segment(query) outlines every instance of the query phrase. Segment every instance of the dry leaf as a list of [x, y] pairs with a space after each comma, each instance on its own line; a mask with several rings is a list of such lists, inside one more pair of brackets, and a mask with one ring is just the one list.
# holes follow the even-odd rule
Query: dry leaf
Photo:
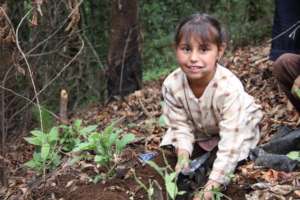
[[270, 191], [271, 191], [276, 194], [282, 195], [286, 195], [290, 193], [294, 190], [294, 187], [290, 185], [276, 185], [272, 187], [271, 186]]

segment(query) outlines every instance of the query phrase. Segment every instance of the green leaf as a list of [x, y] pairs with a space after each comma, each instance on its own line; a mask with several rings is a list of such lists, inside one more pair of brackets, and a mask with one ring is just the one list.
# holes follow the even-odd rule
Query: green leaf
[[33, 130], [29, 132], [31, 133], [31, 134], [35, 136], [39, 137], [39, 136], [44, 134], [42, 131], [38, 130]]
[[112, 123], [104, 129], [103, 134], [106, 135], [110, 135], [113, 131], [115, 124], [114, 122]]
[[165, 176], [168, 177], [166, 179], [170, 182], [174, 181], [174, 179], [175, 179], [177, 174], [175, 173], [177, 172], [172, 172], [174, 173], [171, 173]]
[[58, 131], [59, 131], [58, 127], [53, 127], [50, 131], [48, 135], [48, 140], [50, 143], [54, 142], [58, 140]]
[[133, 141], [134, 141], [135, 137], [135, 135], [131, 134], [127, 134], [123, 136], [122, 139], [118, 140], [116, 143], [116, 147], [117, 153], [121, 153], [121, 152], [125, 147], [127, 144]]
[[69, 165], [73, 165], [78, 162], [84, 157], [82, 156], [76, 156], [74, 157], [70, 160], [68, 161]]
[[177, 190], [178, 192], [177, 185], [175, 183], [171, 182], [169, 182], [165, 181], [165, 184], [167, 192], [171, 198], [171, 199], [175, 199], [175, 198], [177, 195]]
[[166, 117], [163, 115], [162, 114], [159, 118], [158, 122], [160, 127], [165, 127], [166, 125]]
[[153, 168], [163, 177], [164, 177], [163, 173], [163, 169], [160, 167], [154, 162], [150, 160], [145, 162], [147, 163], [147, 164]]
[[93, 179], [93, 183], [95, 184], [99, 182], [99, 181], [104, 179], [106, 178], [102, 176], [104, 175], [98, 174], [100, 175], [96, 175]]
[[42, 144], [47, 143], [48, 143], [48, 135], [44, 133], [43, 134], [39, 136], [39, 138], [42, 142]]
[[34, 169], [37, 167], [36, 162], [34, 160], [30, 160], [25, 163], [24, 164], [25, 166], [29, 168]]
[[81, 151], [90, 150], [94, 150], [94, 147], [96, 147], [88, 142], [84, 142], [79, 144], [77, 144], [79, 145], [72, 150], [75, 151]]
[[176, 194], [178, 195], [182, 195], [186, 193], [186, 191], [180, 191]]
[[105, 148], [107, 147], [102, 145], [104, 144], [100, 143], [96, 146], [96, 148], [97, 154], [106, 155], [107, 154], [108, 156], [109, 152], [108, 153], [109, 149]]
[[152, 185], [150, 185], [152, 186], [148, 188], [147, 192], [150, 197], [152, 197], [154, 193], [154, 189]]
[[88, 141], [91, 145], [92, 144], [96, 145], [99, 141], [101, 136], [100, 133], [95, 132], [93, 133], [90, 135], [89, 134]]
[[50, 150], [50, 145], [47, 143], [46, 143], [42, 145], [41, 152], [41, 157], [43, 161], [46, 161], [48, 157]]
[[53, 152], [51, 156], [51, 163], [53, 167], [51, 168], [54, 168], [58, 166], [61, 162], [61, 158], [60, 154], [59, 156], [57, 152]]
[[109, 158], [106, 156], [100, 155], [96, 155], [94, 159], [94, 160], [97, 164], [104, 165], [108, 165], [109, 163]]
[[97, 129], [97, 125], [91, 125], [89, 126], [88, 126], [84, 128], [79, 131], [80, 135], [85, 136], [86, 136], [90, 133], [96, 130]]
[[35, 160], [40, 160], [41, 161], [42, 160], [41, 155], [41, 153], [35, 152], [34, 151], [33, 158]]
[[82, 122], [82, 120], [78, 119], [76, 119], [73, 123], [73, 125], [76, 130], [80, 130]]
[[111, 135], [109, 137], [108, 145], [107, 146], [109, 147], [116, 143], [116, 141], [119, 135], [119, 133], [111, 133]]
[[26, 137], [24, 138], [28, 143], [38, 146], [42, 146], [42, 142], [40, 138], [38, 137]]
[[296, 160], [300, 161], [300, 151], [292, 151], [287, 154], [288, 158], [293, 159], [291, 160]]
[[170, 174], [166, 174], [164, 178], [165, 182], [166, 189], [169, 195], [172, 199], [175, 199], [176, 195], [177, 197], [178, 190], [175, 179], [176, 177], [176, 172], [174, 172]]

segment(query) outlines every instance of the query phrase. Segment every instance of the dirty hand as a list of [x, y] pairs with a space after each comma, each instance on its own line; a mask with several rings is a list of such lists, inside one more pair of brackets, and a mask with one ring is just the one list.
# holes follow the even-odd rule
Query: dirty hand
[[189, 167], [189, 155], [188, 151], [182, 149], [178, 149], [177, 152], [177, 158], [178, 156], [176, 167], [175, 165], [175, 170], [178, 175], [181, 171], [187, 170]]
[[201, 191], [196, 195], [195, 196], [193, 200], [213, 200], [214, 198], [213, 199], [213, 194], [212, 190], [220, 187], [220, 183], [217, 182], [212, 180], [209, 180], [206, 184], [203, 190]]
[[292, 87], [291, 92], [295, 98], [296, 97], [299, 101], [300, 99], [300, 74], [294, 81], [294, 83]]

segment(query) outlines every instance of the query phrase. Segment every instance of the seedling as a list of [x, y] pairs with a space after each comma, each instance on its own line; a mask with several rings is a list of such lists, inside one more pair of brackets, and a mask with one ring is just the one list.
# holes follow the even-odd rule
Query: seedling
[[89, 160], [93, 160], [97, 164], [98, 164], [106, 169], [104, 176], [96, 176], [98, 180], [103, 178], [106, 179], [113, 176], [117, 165], [120, 159], [120, 156], [126, 145], [133, 141], [136, 137], [132, 134], [125, 134], [121, 136], [120, 133], [123, 131], [120, 129], [116, 129], [114, 123], [110, 124], [104, 131], [100, 133], [95, 131], [90, 133], [86, 133], [84, 141], [77, 144], [73, 151], [76, 152], [81, 152], [83, 158]]
[[[220, 200], [225, 198], [226, 199], [231, 200], [231, 198], [227, 196], [223, 193], [221, 192], [221, 188], [220, 187], [214, 188], [213, 188], [207, 192], [211, 192], [213, 195], [213, 196], [212, 200]], [[202, 199], [204, 200], [204, 193], [206, 192], [205, 190], [201, 190], [198, 194], [198, 197], [202, 200]], [[225, 175], [231, 180], [236, 176], [232, 173], [229, 173]]]
[[147, 165], [148, 164], [158, 172], [163, 178], [167, 192], [168, 194], [167, 199], [171, 198], [172, 200], [176, 200], [175, 199], [177, 195], [181, 195], [185, 193], [185, 191], [178, 191], [178, 188], [176, 183], [177, 181], [177, 173], [173, 171], [174, 172], [169, 173], [168, 167], [159, 167], [155, 162], [151, 161], [147, 161]]
[[62, 125], [58, 127], [61, 129], [62, 129], [62, 131], [60, 135], [60, 139], [59, 142], [62, 146], [62, 149], [67, 152], [68, 152], [72, 151], [75, 147], [77, 145], [81, 142], [80, 138], [86, 139], [90, 133], [96, 131], [97, 125], [90, 125], [86, 127], [82, 126], [82, 120], [76, 119], [70, 126]]
[[45, 174], [47, 169], [52, 169], [56, 167], [60, 164], [60, 157], [58, 154], [57, 141], [58, 143], [58, 129], [57, 127], [53, 127], [48, 134], [38, 130], [35, 130], [31, 131], [32, 136], [30, 137], [25, 137], [24, 139], [29, 143], [35, 145], [35, 151], [33, 155], [33, 159], [25, 163], [25, 167], [26, 166], [40, 173], [42, 172]]
[[148, 187], [137, 177], [134, 169], [131, 169], [132, 172], [135, 180], [147, 193], [148, 200], [154, 200], [153, 197], [154, 191], [153, 184], [153, 180], [151, 179], [149, 179], [149, 187]]
[[198, 193], [198, 197], [202, 200], [204, 200], [204, 193], [207, 192], [211, 192], [213, 194], [212, 199], [213, 200], [221, 200], [223, 198], [224, 200], [224, 198], [228, 200], [232, 200], [231, 198], [222, 193], [220, 188], [212, 188], [211, 190], [207, 191], [202, 190]]

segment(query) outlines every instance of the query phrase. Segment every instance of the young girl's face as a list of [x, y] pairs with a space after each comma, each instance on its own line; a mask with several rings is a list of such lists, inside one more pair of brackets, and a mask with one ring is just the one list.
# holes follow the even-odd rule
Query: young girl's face
[[224, 51], [224, 47], [218, 47], [217, 44], [211, 43], [205, 43], [199, 39], [194, 36], [192, 36], [189, 41], [184, 39], [181, 39], [176, 48], [176, 54], [177, 60], [181, 68], [186, 75], [189, 81], [194, 81], [199, 83], [204, 82], [210, 81], [213, 77], [216, 67], [217, 60], [222, 56]]

